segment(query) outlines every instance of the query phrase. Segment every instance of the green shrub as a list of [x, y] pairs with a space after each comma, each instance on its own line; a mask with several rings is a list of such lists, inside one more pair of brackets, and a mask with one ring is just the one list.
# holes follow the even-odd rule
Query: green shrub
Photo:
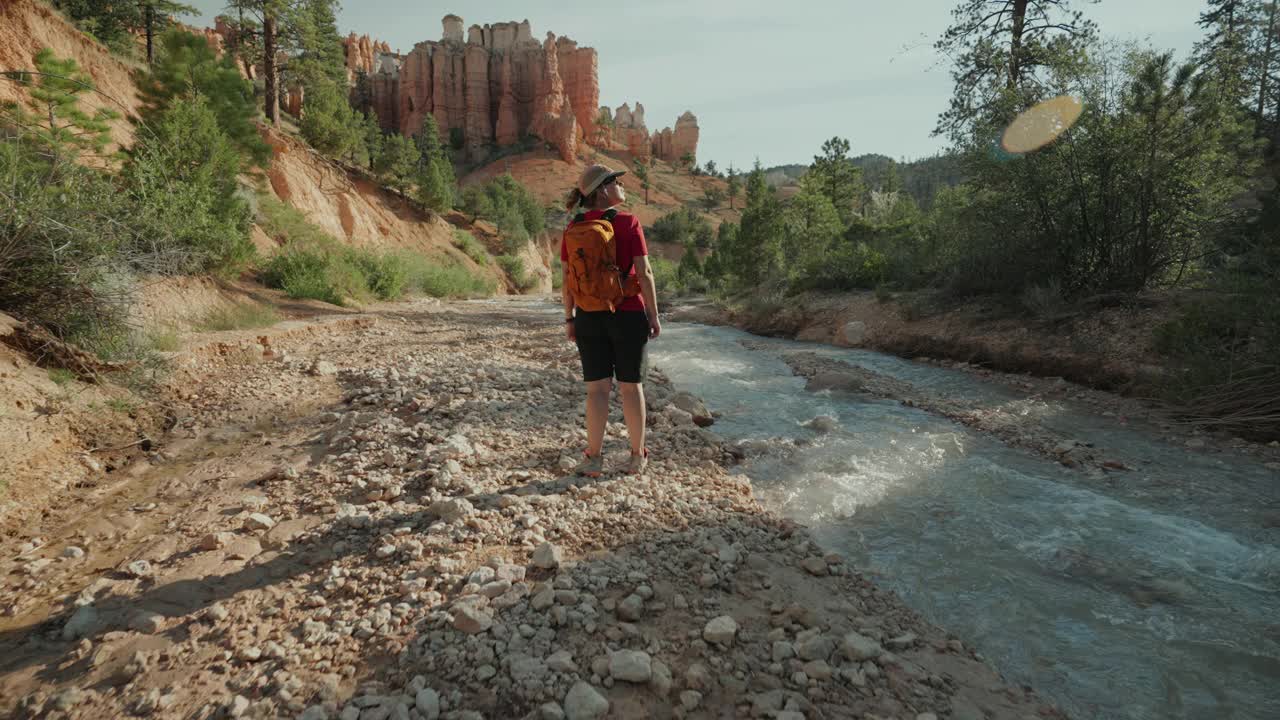
[[273, 325], [279, 321], [279, 316], [274, 307], [252, 302], [240, 302], [233, 305], [221, 307], [208, 314], [195, 325], [199, 331], [212, 332], [259, 328]]
[[545, 228], [545, 215], [543, 209], [528, 189], [509, 174], [504, 174], [482, 185], [469, 187], [462, 193], [462, 207], [473, 219], [482, 218], [495, 222], [503, 236], [505, 254], [515, 254]]
[[150, 124], [152, 132], [141, 135], [124, 175], [130, 198], [136, 208], [129, 221], [133, 227], [130, 248], [134, 264], [144, 271], [177, 274], [209, 272], [235, 273], [247, 266], [255, 254], [249, 235], [250, 211], [246, 202], [237, 195], [237, 176], [241, 170], [239, 152], [219, 126], [215, 115], [201, 96], [191, 100], [177, 99]]
[[458, 228], [454, 228], [453, 233], [453, 244], [476, 263], [483, 266], [488, 264], [489, 254], [482, 244], [468, 231]]
[[180, 339], [176, 330], [171, 327], [156, 329], [147, 332], [147, 339], [151, 348], [157, 351], [164, 352], [174, 352], [180, 349], [181, 345]]
[[691, 241], [699, 248], [706, 248], [711, 245], [714, 232], [709, 222], [699, 213], [688, 207], [682, 207], [659, 218], [646, 232], [647, 239], [654, 242], [684, 245]]
[[558, 255], [553, 257], [552, 264], [551, 275], [552, 285], [554, 290], [561, 290], [563, 283], [563, 265]]
[[521, 291], [527, 291], [537, 285], [537, 276], [527, 272], [522, 258], [509, 255], [501, 255], [494, 259], [501, 269], [507, 274]]
[[445, 298], [467, 298], [491, 295], [496, 290], [492, 280], [476, 274], [461, 264], [436, 263], [423, 256], [414, 256], [410, 264], [410, 285], [413, 290], [432, 297]]

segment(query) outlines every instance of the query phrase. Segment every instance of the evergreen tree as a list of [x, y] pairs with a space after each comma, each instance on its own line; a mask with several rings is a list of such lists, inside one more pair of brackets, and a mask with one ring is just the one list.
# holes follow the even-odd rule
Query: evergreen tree
[[277, 55], [289, 49], [281, 41], [288, 38], [293, 6], [290, 0], [228, 0], [228, 9], [236, 12], [243, 18], [246, 13], [249, 21], [237, 23], [238, 44], [252, 46], [263, 68], [264, 88], [264, 114], [271, 125], [278, 125], [281, 88]]
[[314, 84], [306, 94], [306, 109], [299, 123], [302, 136], [312, 147], [329, 156], [354, 160], [365, 140], [364, 117], [349, 104], [344, 90], [334, 83], [325, 80]]
[[218, 118], [202, 95], [177, 99], [152, 119], [152, 132], [140, 136], [124, 172], [127, 188], [136, 211], [132, 221], [137, 230], [131, 244], [133, 261], [150, 272], [193, 273], [214, 270], [230, 272], [240, 269], [254, 253], [248, 234], [250, 215], [247, 203], [237, 195], [240, 154], [234, 143], [220, 128]]
[[429, 114], [425, 119], [423, 129], [413, 138], [420, 157], [417, 165], [419, 196], [424, 205], [438, 212], [444, 212], [452, 209], [456, 195], [456, 181], [454, 171], [446, 149], [441, 141], [436, 122]]
[[419, 157], [419, 153], [412, 140], [401, 135], [393, 133], [384, 138], [380, 154], [375, 161], [375, 171], [383, 178], [385, 182], [403, 196], [415, 177]]
[[59, 59], [50, 48], [44, 48], [35, 56], [36, 71], [13, 71], [4, 74], [29, 88], [27, 110], [13, 102], [0, 104], [0, 111], [16, 125], [33, 133], [51, 149], [56, 157], [66, 152], [73, 154], [90, 151], [101, 152], [110, 141], [110, 121], [119, 117], [118, 113], [105, 108], [89, 113], [80, 107], [83, 94], [95, 90], [91, 78], [82, 72], [74, 59]]
[[963, 0], [953, 11], [953, 23], [935, 44], [936, 50], [952, 59], [954, 90], [949, 107], [940, 117], [934, 134], [947, 134], [960, 143], [972, 142], [975, 134], [985, 142], [991, 125], [1001, 126], [1013, 117], [1013, 113], [1044, 97], [1050, 82], [1046, 71], [1078, 58], [1081, 49], [1096, 36], [1096, 25], [1072, 8], [1072, 0]]
[[738, 173], [731, 164], [727, 172], [728, 179], [727, 194], [730, 209], [733, 210], [736, 197], [741, 193], [741, 179]]
[[206, 108], [214, 114], [222, 131], [244, 152], [261, 164], [269, 159], [270, 149], [261, 138], [254, 122], [258, 115], [251, 83], [241, 76], [230, 56], [219, 58], [204, 37], [172, 28], [161, 36], [155, 62], [139, 84], [144, 104], [143, 117], [149, 120], [161, 113], [176, 99], [202, 98]]
[[[803, 187], [806, 183], [815, 191], [824, 194], [836, 209], [842, 221], [847, 224], [852, 220], [859, 201], [864, 192], [859, 168], [853, 164], [848, 155], [850, 145], [847, 140], [837, 137], [833, 137], [822, 145], [822, 154], [814, 157], [814, 162], [801, 181]], [[748, 198], [750, 198], [750, 187], [748, 187]]]

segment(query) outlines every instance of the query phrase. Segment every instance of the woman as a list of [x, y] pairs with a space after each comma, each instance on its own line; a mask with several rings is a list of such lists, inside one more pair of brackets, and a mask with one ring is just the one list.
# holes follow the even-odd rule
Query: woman
[[641, 225], [633, 214], [612, 210], [627, 200], [620, 177], [626, 172], [613, 170], [603, 165], [592, 165], [585, 169], [576, 186], [568, 193], [566, 208], [581, 221], [604, 219], [611, 221], [616, 251], [616, 267], [625, 270], [628, 277], [638, 281], [640, 293], [626, 297], [613, 310], [583, 310], [575, 301], [570, 287], [568, 246], [562, 238], [561, 257], [565, 275], [562, 286], [567, 338], [578, 346], [587, 391], [586, 410], [587, 447], [583, 459], [575, 469], [576, 474], [597, 477], [604, 473], [602, 447], [609, 410], [611, 386], [616, 377], [630, 443], [630, 459], [624, 470], [625, 474], [640, 475], [646, 469], [648, 456], [645, 441], [646, 410], [642, 383], [646, 364], [646, 343], [660, 334], [653, 272], [647, 260], [647, 248]]

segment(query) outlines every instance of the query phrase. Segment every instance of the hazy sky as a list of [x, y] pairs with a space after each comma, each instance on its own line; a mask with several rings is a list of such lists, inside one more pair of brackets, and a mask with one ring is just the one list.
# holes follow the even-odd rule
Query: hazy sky
[[[650, 131], [672, 125], [682, 111], [693, 110], [702, 129], [698, 158], [748, 168], [757, 156], [764, 164], [809, 163], [823, 141], [835, 134], [850, 139], [854, 154], [873, 152], [909, 159], [931, 154], [943, 147], [942, 139], [929, 137], [937, 116], [946, 107], [951, 88], [947, 64], [932, 50], [932, 42], [947, 27], [956, 0], [914, 0], [906, 3], [875, 0], [646, 0], [631, 2], [564, 0], [489, 0], [441, 4], [415, 0], [344, 0], [339, 20], [343, 33], [353, 31], [387, 41], [394, 51], [408, 52], [416, 42], [441, 38], [441, 18], [450, 11], [463, 17], [466, 25], [528, 19], [538, 40], [549, 30], [598, 49], [602, 105], [643, 102]], [[1200, 34], [1195, 22], [1205, 0], [1104, 0], [1096, 6], [1077, 2], [1108, 37], [1147, 40], [1156, 47], [1184, 57]], [[225, 5], [225, 0], [186, 0], [206, 13], [207, 25]]]

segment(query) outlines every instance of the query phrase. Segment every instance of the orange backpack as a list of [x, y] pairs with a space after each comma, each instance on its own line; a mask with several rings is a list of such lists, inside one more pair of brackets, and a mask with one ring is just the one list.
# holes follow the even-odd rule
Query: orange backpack
[[584, 214], [577, 215], [565, 231], [564, 237], [568, 258], [565, 283], [576, 305], [585, 311], [615, 310], [625, 298], [640, 295], [639, 278], [630, 277], [631, 263], [624, 269], [617, 267], [616, 243], [612, 223], [617, 211], [610, 209], [599, 219], [586, 220]]

